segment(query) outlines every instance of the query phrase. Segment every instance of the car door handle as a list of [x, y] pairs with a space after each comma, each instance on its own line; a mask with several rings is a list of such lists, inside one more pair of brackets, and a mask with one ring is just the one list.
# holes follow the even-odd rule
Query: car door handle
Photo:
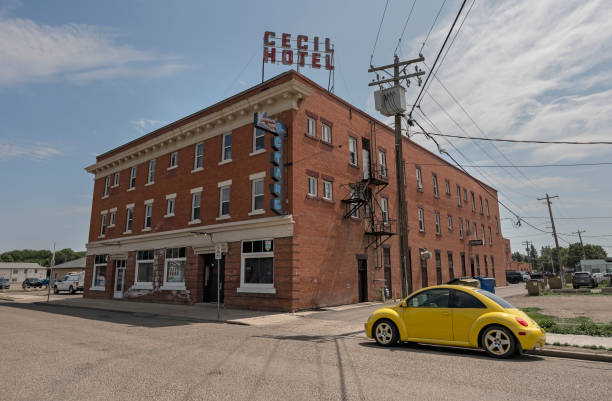
[[448, 311], [443, 311], [441, 314], [445, 316], [451, 315], [450, 314], [450, 312]]

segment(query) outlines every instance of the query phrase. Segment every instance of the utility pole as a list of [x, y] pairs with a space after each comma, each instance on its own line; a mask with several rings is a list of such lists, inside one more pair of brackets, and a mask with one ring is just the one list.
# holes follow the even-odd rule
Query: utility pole
[[527, 260], [530, 261], [532, 272], [534, 269], [534, 265], [532, 261], [531, 261], [532, 259], [530, 253], [530, 246], [529, 248], [530, 242], [528, 241], [522, 241], [522, 244], [525, 245]]
[[582, 252], [583, 260], [586, 260], [586, 254], [582, 239], [581, 234], [587, 232], [584, 230], [578, 230], [576, 233], [578, 234], [580, 241]]
[[422, 76], [424, 71], [416, 69], [415, 73], [400, 75], [400, 67], [415, 63], [425, 61], [422, 56], [416, 59], [400, 62], [399, 57], [395, 55], [393, 64], [377, 67], [371, 66], [368, 72], [372, 72], [381, 71], [393, 67], [393, 78], [370, 82], [368, 86], [381, 85], [385, 83], [393, 82], [393, 88], [403, 90], [397, 91], [404, 96], [403, 100], [398, 97], [399, 104], [395, 106], [404, 105], [403, 109], [398, 106], [394, 113], [395, 129], [395, 156], [396, 178], [397, 202], [399, 243], [399, 248], [402, 284], [402, 299], [413, 291], [411, 261], [408, 255], [409, 244], [408, 243], [408, 218], [406, 201], [405, 197], [403, 152], [401, 126], [402, 128], [401, 119], [405, 110], [405, 94], [399, 80]]
[[550, 197], [547, 192], [545, 198], [537, 198], [537, 200], [546, 200], [549, 212], [553, 233], [554, 238], [556, 247], [559, 266], [559, 272], [562, 282], [564, 288], [565, 285], [565, 278], [562, 266], [562, 260], [560, 252], [559, 244], [555, 226], [551, 207], [551, 203], [550, 199], [558, 198], [558, 195]]

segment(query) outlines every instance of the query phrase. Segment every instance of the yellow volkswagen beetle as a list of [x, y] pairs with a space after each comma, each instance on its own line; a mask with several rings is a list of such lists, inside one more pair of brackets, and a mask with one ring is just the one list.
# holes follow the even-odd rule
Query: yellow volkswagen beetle
[[459, 285], [441, 285], [424, 288], [415, 292], [395, 306], [384, 307], [377, 310], [370, 316], [365, 324], [365, 333], [370, 338], [374, 338], [379, 345], [391, 346], [400, 341], [425, 343], [484, 349], [490, 356], [501, 358], [509, 357], [517, 352], [543, 346], [546, 338], [545, 331], [524, 313], [500, 297], [479, 288]]

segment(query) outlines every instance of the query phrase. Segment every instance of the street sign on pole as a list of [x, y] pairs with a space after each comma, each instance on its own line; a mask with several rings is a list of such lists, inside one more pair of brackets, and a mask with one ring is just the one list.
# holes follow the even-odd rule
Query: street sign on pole
[[215, 259], [218, 260], [222, 259], [222, 248], [221, 244], [216, 244], [215, 247]]

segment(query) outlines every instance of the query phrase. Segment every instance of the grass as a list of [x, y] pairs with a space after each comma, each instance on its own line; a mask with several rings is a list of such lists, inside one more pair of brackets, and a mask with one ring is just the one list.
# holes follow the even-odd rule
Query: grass
[[[612, 351], [612, 348], [609, 348], [604, 346], [598, 345], [600, 346], [592, 345], [586, 345], [578, 347], [581, 348], [596, 350], [601, 350]], [[551, 345], [558, 346], [568, 346], [566, 347], [574, 346], [566, 342], [564, 343], [557, 342], [555, 342]]]
[[584, 335], [606, 337], [612, 337], [612, 322], [606, 323], [601, 323], [593, 322], [589, 317], [579, 317], [564, 319], [554, 316], [541, 313], [542, 308], [534, 307], [529, 307], [520, 309], [534, 320], [549, 333]]

